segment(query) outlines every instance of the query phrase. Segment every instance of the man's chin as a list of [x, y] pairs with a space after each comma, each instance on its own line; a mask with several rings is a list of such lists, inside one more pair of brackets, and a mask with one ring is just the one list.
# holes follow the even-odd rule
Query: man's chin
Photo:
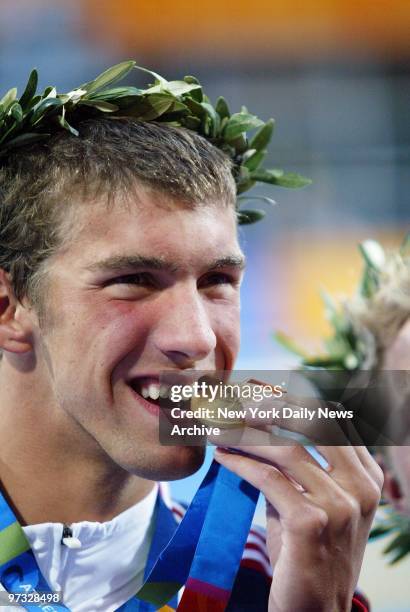
[[133, 466], [129, 471], [140, 477], [157, 481], [170, 481], [185, 478], [193, 474], [201, 468], [205, 458], [206, 447], [202, 446], [196, 446], [166, 447], [164, 446], [159, 449], [157, 448], [154, 456], [144, 461], [144, 465]]

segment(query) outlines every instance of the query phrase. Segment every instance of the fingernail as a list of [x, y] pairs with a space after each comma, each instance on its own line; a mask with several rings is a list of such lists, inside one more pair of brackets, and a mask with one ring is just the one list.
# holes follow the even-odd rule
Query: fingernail
[[214, 452], [214, 455], [224, 455], [229, 454], [229, 453], [228, 449], [221, 447], [217, 447]]

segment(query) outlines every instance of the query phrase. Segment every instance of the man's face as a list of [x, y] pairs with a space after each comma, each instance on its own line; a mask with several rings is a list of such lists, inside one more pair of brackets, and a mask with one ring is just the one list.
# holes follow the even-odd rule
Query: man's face
[[409, 418], [410, 389], [408, 385], [409, 377], [398, 371], [402, 370], [410, 372], [410, 317], [400, 330], [394, 341], [385, 352], [382, 365], [383, 369], [392, 370], [392, 376], [389, 381], [388, 396], [390, 410], [394, 410], [401, 414], [400, 423], [401, 433], [406, 432], [405, 446], [392, 446], [384, 449], [388, 461], [389, 467], [385, 475], [385, 495], [397, 510], [403, 514], [410, 516], [410, 457]]
[[203, 370], [231, 370], [239, 347], [239, 294], [243, 257], [237, 241], [235, 215], [232, 207], [206, 206], [191, 210], [169, 201], [157, 193], [141, 191], [137, 203], [114, 205], [109, 211], [105, 205], [80, 206], [75, 211], [74, 238], [50, 260], [45, 319], [35, 333], [35, 343], [40, 374], [48, 389], [49, 401], [53, 406], [50, 427], [55, 420], [76, 443], [75, 452], [101, 453], [128, 471], [150, 479], [179, 478], [194, 471], [202, 464], [204, 449], [199, 447], [165, 447], [158, 443], [158, 409], [141, 395], [152, 385], [155, 390], [161, 371], [181, 372], [186, 369]]

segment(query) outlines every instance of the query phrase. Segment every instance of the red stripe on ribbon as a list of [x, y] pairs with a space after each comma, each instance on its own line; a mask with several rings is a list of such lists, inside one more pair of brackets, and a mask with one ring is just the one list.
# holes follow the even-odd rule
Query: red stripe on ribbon
[[225, 589], [216, 586], [193, 578], [189, 578], [186, 584], [183, 595], [177, 610], [179, 612], [224, 612], [230, 596], [230, 592]]

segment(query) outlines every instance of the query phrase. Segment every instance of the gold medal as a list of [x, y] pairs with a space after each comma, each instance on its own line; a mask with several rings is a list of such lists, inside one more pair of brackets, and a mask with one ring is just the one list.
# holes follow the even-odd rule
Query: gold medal
[[[247, 388], [249, 399], [249, 387], [258, 386], [268, 387], [273, 393], [278, 392], [279, 386], [274, 387], [271, 384], [262, 382], [255, 379], [250, 379], [244, 382], [233, 385], [236, 389], [236, 397], [232, 390], [232, 385], [226, 385], [221, 381], [215, 381], [209, 378], [208, 383], [208, 387], [202, 388], [202, 396], [193, 396], [191, 400], [191, 410], [196, 411], [196, 418], [202, 423], [207, 426], [218, 427], [225, 429], [244, 428], [246, 420], [246, 409], [241, 402], [242, 393], [242, 389]], [[280, 389], [281, 395], [287, 392]]]
[[191, 410], [196, 411], [201, 415], [197, 418], [201, 423], [207, 426], [218, 427], [222, 429], [233, 429], [245, 426], [244, 409], [237, 397], [225, 397], [225, 387], [219, 384], [218, 392], [214, 398], [209, 394], [205, 394], [200, 397], [192, 397], [191, 402]]

